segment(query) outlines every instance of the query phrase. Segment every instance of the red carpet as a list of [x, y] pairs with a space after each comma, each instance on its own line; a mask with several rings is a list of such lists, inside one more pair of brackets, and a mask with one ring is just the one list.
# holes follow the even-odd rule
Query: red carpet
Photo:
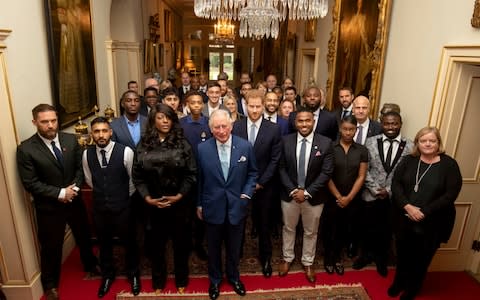
[[[480, 284], [464, 272], [431, 272], [427, 276], [422, 292], [417, 299], [422, 300], [445, 300], [449, 299], [476, 300], [480, 298]], [[96, 295], [100, 280], [85, 280], [77, 250], [74, 250], [63, 266], [59, 292], [62, 300], [80, 300], [97, 299]], [[331, 275], [321, 272], [317, 274], [317, 285], [333, 285], [341, 283], [348, 284], [361, 283], [364, 287], [372, 300], [393, 299], [388, 297], [386, 293], [388, 287], [392, 281], [395, 269], [390, 270], [388, 278], [381, 278], [374, 269], [360, 271], [346, 270], [345, 276]], [[266, 279], [259, 275], [242, 275], [241, 278], [248, 290], [301, 287], [309, 285], [302, 273], [292, 273], [283, 278], [274, 275], [271, 279]], [[206, 292], [208, 288], [208, 277], [192, 277], [187, 292]], [[114, 300], [117, 293], [121, 291], [129, 291], [130, 287], [125, 278], [117, 278], [108, 295], [102, 299]], [[144, 291], [152, 292], [150, 278], [143, 278], [142, 287]], [[169, 279], [165, 292], [176, 292], [173, 279]], [[227, 284], [222, 284], [222, 291], [231, 291], [231, 287]]]

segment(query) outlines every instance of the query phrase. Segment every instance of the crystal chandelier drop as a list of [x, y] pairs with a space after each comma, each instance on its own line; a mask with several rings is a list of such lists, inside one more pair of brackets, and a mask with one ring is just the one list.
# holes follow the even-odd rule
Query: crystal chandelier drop
[[217, 19], [240, 20], [241, 23], [239, 33], [241, 37], [250, 37], [255, 38], [270, 37], [277, 38], [279, 30], [279, 22], [286, 20], [307, 20], [325, 17], [328, 11], [328, 0], [195, 0], [194, 5], [194, 11], [196, 16], [209, 19]]

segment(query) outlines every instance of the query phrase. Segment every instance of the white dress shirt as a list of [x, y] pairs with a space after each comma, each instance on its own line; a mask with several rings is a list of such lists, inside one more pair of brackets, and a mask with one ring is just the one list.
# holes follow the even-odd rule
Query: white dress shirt
[[[56, 135], [54, 139], [50, 140], [45, 138], [39, 134], [37, 133], [38, 135], [45, 144], [52, 154], [55, 160], [57, 160], [55, 153], [53, 150], [53, 146], [51, 144], [52, 141], [55, 142], [55, 146], [63, 153], [63, 151], [61, 145], [59, 141], [58, 134]], [[64, 199], [66, 195], [66, 190], [65, 188], [61, 188], [61, 189], [58, 196], [56, 197], [59, 199]]]
[[[401, 134], [400, 134], [395, 138], [393, 140], [392, 152], [391, 161], [389, 162], [390, 166], [395, 157], [397, 153], [399, 146], [401, 142]], [[386, 159], [388, 151], [390, 144], [389, 142], [384, 142], [389, 139], [388, 138], [385, 134], [382, 134], [383, 150], [385, 160]]]
[[247, 118], [247, 133], [249, 142], [251, 140], [250, 133], [252, 124], [255, 124], [255, 140], [258, 135], [259, 130], [262, 122], [262, 118], [259, 118], [257, 121], [253, 122], [252, 122], [250, 118]]
[[277, 122], [278, 115], [277, 112], [276, 112], [271, 115], [269, 115], [269, 114], [265, 112], [264, 114], [264, 118], [274, 123], [278, 123]]

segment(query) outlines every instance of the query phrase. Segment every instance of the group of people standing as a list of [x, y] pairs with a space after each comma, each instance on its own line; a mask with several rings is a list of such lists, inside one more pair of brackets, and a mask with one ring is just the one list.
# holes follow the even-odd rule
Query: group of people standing
[[[224, 242], [226, 279], [237, 294], [244, 296], [247, 290], [240, 278], [239, 265], [250, 201], [252, 205], [252, 223], [258, 235], [258, 253], [263, 276], [272, 277], [272, 231], [276, 224], [275, 210], [281, 211], [283, 260], [278, 267], [278, 274], [286, 277], [295, 258], [295, 245], [298, 222], [302, 221], [303, 235], [301, 259], [307, 281], [316, 283], [314, 264], [319, 236], [324, 247], [324, 268], [327, 273], [344, 275], [343, 251], [354, 258], [353, 269], [360, 269], [374, 261], [380, 276], [388, 276], [387, 262], [393, 231], [395, 235], [397, 269], [394, 281], [388, 291], [389, 296], [401, 295], [401, 299], [413, 299], [419, 292], [429, 264], [441, 242], [448, 241], [455, 218], [454, 202], [461, 188], [462, 178], [456, 161], [444, 153], [441, 138], [437, 128], [427, 127], [419, 131], [413, 142], [401, 135], [402, 119], [398, 111], [384, 112], [379, 122], [369, 119], [370, 100], [362, 95], [355, 98], [350, 87], [339, 90], [340, 109], [330, 112], [324, 108], [324, 92], [315, 86], [307, 88], [298, 102], [295, 94], [291, 105], [296, 109], [285, 117], [280, 115], [281, 100], [292, 86], [283, 87], [282, 94], [273, 92], [277, 78], [267, 77], [265, 90], [253, 88], [248, 77], [243, 75], [241, 88], [229, 91], [224, 79], [209, 85], [204, 92], [188, 85], [190, 78], [182, 74], [182, 87], [165, 89], [159, 98], [158, 83], [146, 84], [143, 100], [131, 86], [121, 97], [122, 116], [109, 123], [103, 116], [91, 120], [91, 134], [95, 145], [82, 152], [73, 135], [59, 132], [56, 109], [48, 104], [39, 104], [32, 111], [37, 133], [18, 146], [17, 155], [19, 173], [26, 190], [32, 194], [36, 210], [41, 256], [42, 283], [48, 299], [58, 299], [63, 233], [68, 222], [80, 249], [82, 262], [86, 271], [103, 276], [97, 295], [103, 298], [108, 292], [116, 276], [113, 260], [114, 237], [126, 246], [126, 268], [133, 295], [138, 295], [141, 290], [139, 263], [139, 224], [143, 225], [146, 254], [152, 264], [152, 288], [158, 294], [162, 293], [167, 280], [166, 243], [172, 239], [175, 282], [178, 292], [183, 293], [189, 282], [188, 258], [192, 247], [199, 258], [208, 259], [209, 298], [218, 299], [223, 276], [221, 248]], [[93, 189], [93, 218], [100, 249], [99, 260], [93, 255], [85, 210], [79, 190], [84, 180]], [[236, 100], [236, 105], [227, 104], [229, 97]]]

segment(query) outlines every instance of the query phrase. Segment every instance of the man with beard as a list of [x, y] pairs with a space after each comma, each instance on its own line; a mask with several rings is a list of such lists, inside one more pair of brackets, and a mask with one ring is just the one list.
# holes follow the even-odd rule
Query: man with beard
[[284, 136], [284, 135], [288, 134], [288, 121], [278, 116], [278, 109], [280, 104], [280, 100], [277, 94], [273, 92], [268, 92], [265, 96], [265, 105], [264, 118], [274, 123], [275, 123], [279, 126], [281, 135]]
[[400, 114], [392, 111], [385, 114], [382, 120], [382, 124], [383, 134], [381, 134], [368, 138], [365, 145], [369, 153], [369, 165], [362, 195], [363, 202], [358, 215], [359, 222], [360, 242], [360, 255], [353, 264], [352, 268], [357, 270], [361, 269], [374, 260], [376, 264], [377, 271], [382, 277], [386, 277], [388, 272], [387, 265], [388, 252], [390, 247], [391, 237], [390, 211], [391, 185], [394, 171], [403, 157], [411, 153], [414, 144], [408, 139], [401, 136], [400, 132], [402, 125], [402, 120]]
[[281, 155], [281, 137], [279, 127], [275, 124], [263, 118], [264, 102], [264, 92], [257, 90], [251, 90], [247, 95], [247, 118], [235, 122], [232, 133], [249, 141], [253, 145], [258, 171], [258, 177], [254, 195], [252, 198], [252, 227], [258, 232], [259, 242], [259, 254], [263, 275], [268, 278], [272, 275], [271, 259], [272, 255], [271, 230], [272, 224], [272, 212], [278, 199], [275, 192], [275, 177], [279, 160]]
[[90, 147], [83, 152], [82, 164], [86, 182], [93, 189], [93, 217], [100, 248], [100, 263], [102, 275], [102, 281], [97, 294], [99, 298], [104, 297], [108, 292], [115, 278], [115, 273], [113, 255], [114, 237], [118, 237], [121, 242], [125, 245], [127, 274], [131, 282], [131, 291], [136, 296], [140, 291], [140, 279], [138, 267], [139, 259], [135, 239], [135, 229], [133, 216], [131, 212], [131, 196], [135, 190], [131, 177], [134, 154], [133, 150], [123, 145], [111, 141], [112, 130], [107, 119], [103, 117], [98, 117], [91, 121], [91, 134], [96, 146]]
[[337, 119], [338, 124], [340, 125], [342, 119], [347, 116], [352, 115], [352, 108], [353, 110], [352, 103], [354, 98], [353, 91], [350, 87], [341, 87], [339, 90], [338, 96], [338, 100], [341, 105], [336, 109], [335, 109], [334, 113]]
[[244, 82], [246, 83], [242, 83], [240, 90], [240, 96], [241, 97], [237, 98], [237, 109], [238, 113], [243, 114], [241, 115], [246, 115], [247, 113], [246, 95], [251, 89], [252, 91], [252, 84], [249, 82]]
[[294, 247], [298, 222], [301, 216], [303, 228], [302, 256], [301, 260], [307, 280], [311, 283], [315, 283], [316, 279], [313, 265], [316, 251], [317, 235], [319, 227], [319, 222], [328, 193], [327, 185], [333, 171], [333, 156], [330, 138], [314, 133], [314, 115], [307, 107], [301, 107], [295, 117], [295, 125], [298, 132], [284, 136], [282, 148], [283, 154], [279, 164], [279, 172], [283, 187], [281, 205], [284, 223], [282, 237], [283, 262], [279, 268], [279, 276], [286, 276], [295, 257]]
[[[304, 105], [307, 109], [313, 113], [314, 117], [314, 132], [326, 136], [332, 140], [336, 140], [338, 132], [338, 125], [335, 116], [331, 113], [327, 111], [322, 110], [320, 107], [322, 95], [320, 89], [317, 87], [308, 87], [303, 96], [304, 100]], [[293, 133], [297, 131], [295, 124], [296, 112], [292, 112], [289, 117], [289, 132]]]
[[70, 227], [76, 242], [80, 250], [80, 256], [85, 271], [98, 274], [97, 267], [97, 260], [92, 251], [86, 210], [79, 193], [79, 188], [83, 182], [83, 174], [81, 164], [81, 149], [74, 135], [58, 131], [58, 118], [56, 109], [48, 104], [39, 104], [32, 111], [33, 119], [32, 123], [37, 129], [37, 133], [21, 143], [17, 149], [17, 165], [20, 178], [26, 190], [32, 194], [36, 215], [38, 240], [40, 245], [41, 273], [42, 284], [47, 300], [59, 299], [58, 290], [62, 258], [62, 252], [66, 223]]

